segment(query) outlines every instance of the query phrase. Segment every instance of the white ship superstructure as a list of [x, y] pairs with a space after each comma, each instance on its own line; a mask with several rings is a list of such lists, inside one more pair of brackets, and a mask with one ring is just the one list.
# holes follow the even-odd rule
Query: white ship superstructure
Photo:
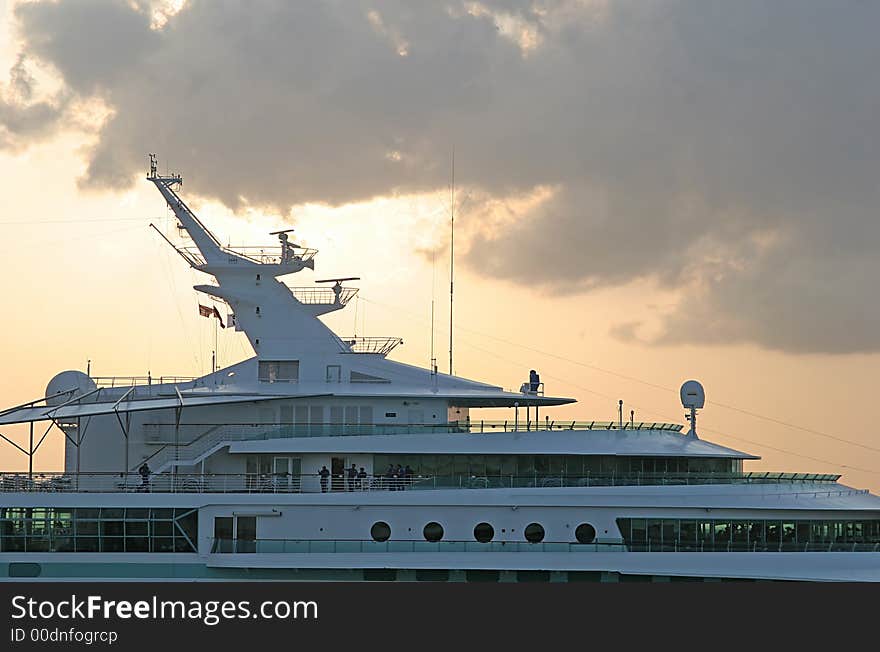
[[[227, 307], [234, 327], [246, 335], [255, 356], [198, 378], [94, 378], [80, 371], [64, 371], [51, 380], [42, 398], [0, 412], [0, 425], [30, 424], [30, 446], [18, 448], [31, 458], [52, 427], [66, 437], [64, 470], [56, 473], [8, 473], [0, 475], [0, 576], [52, 579], [234, 579], [514, 581], [768, 579], [880, 581], [880, 497], [839, 484], [837, 475], [749, 472], [743, 466], [754, 456], [703, 440], [697, 436], [696, 410], [703, 406], [702, 388], [691, 380], [682, 388], [682, 401], [691, 412], [689, 432], [674, 424], [615, 421], [557, 421], [549, 409], [575, 400], [546, 394], [542, 383], [531, 377], [517, 392], [387, 359], [400, 338], [338, 337], [318, 317], [345, 307], [358, 291], [335, 279], [310, 287], [289, 287], [278, 278], [314, 268], [316, 251], [292, 244], [289, 231], [277, 232], [279, 243], [273, 249], [224, 247], [178, 196], [179, 176], [159, 176], [153, 156], [149, 176], [193, 244], [174, 248], [207, 281], [194, 289]], [[511, 408], [508, 421], [481, 421], [471, 409]]]

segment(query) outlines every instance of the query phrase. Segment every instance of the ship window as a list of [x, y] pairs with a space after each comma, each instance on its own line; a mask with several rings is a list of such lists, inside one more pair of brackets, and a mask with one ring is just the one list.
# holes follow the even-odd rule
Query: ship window
[[341, 365], [327, 365], [326, 370], [326, 382], [333, 382], [337, 383], [341, 382]]
[[[14, 508], [0, 508], [0, 552], [149, 552], [152, 544], [155, 551], [164, 551], [159, 544], [159, 539], [167, 539], [173, 543], [180, 539], [179, 551], [196, 553], [195, 546], [190, 544], [183, 530], [176, 534], [171, 525], [177, 525], [175, 516], [163, 513], [170, 510], [155, 510], [155, 515], [144, 509], [106, 508], [100, 511], [96, 509], [46, 508], [37, 507], [18, 510]], [[187, 531], [197, 539], [197, 520], [187, 524]]]
[[350, 383], [391, 383], [388, 379], [356, 371], [350, 371]]
[[474, 529], [474, 536], [475, 540], [481, 543], [489, 543], [494, 537], [494, 529], [492, 525], [484, 522], [478, 524]]
[[531, 543], [539, 543], [544, 540], [545, 532], [543, 526], [537, 523], [532, 523], [525, 527], [524, 533], [526, 540]]
[[252, 553], [256, 551], [256, 517], [250, 516], [237, 516], [236, 521], [235, 546], [235, 552], [242, 553]]
[[395, 412], [386, 412], [385, 415], [386, 418], [395, 418], [397, 417], [397, 413]]
[[391, 528], [387, 523], [379, 521], [373, 524], [370, 531], [372, 539], [378, 542], [385, 542], [391, 537]]
[[575, 536], [578, 542], [584, 544], [592, 543], [595, 539], [596, 533], [595, 527], [588, 523], [582, 523], [575, 529]]
[[289, 360], [287, 361], [259, 361], [259, 380], [262, 382], [294, 382], [298, 381], [299, 373], [299, 360]]
[[443, 528], [439, 523], [431, 522], [424, 527], [423, 533], [426, 540], [430, 542], [437, 542], [442, 539], [444, 532]]

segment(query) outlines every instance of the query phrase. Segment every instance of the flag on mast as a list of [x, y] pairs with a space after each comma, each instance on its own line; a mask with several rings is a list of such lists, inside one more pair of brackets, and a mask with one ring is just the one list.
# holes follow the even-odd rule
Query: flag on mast
[[219, 322], [221, 327], [224, 328], [226, 327], [223, 321], [218, 309], [215, 307], [210, 307], [199, 304], [199, 312], [200, 316], [207, 317], [216, 317]]

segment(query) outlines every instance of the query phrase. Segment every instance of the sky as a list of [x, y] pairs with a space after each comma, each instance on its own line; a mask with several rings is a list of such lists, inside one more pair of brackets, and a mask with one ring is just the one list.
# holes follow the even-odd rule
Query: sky
[[[172, 237], [175, 229], [158, 193], [145, 180], [148, 153], [157, 152], [161, 169], [182, 173], [184, 196], [224, 242], [271, 245], [270, 231], [293, 227], [297, 241], [319, 249], [316, 268], [285, 280], [304, 287], [327, 276], [361, 276], [359, 301], [325, 319], [338, 333], [403, 336], [393, 359], [429, 366], [433, 300], [435, 357], [448, 370], [449, 217], [455, 207], [454, 369], [457, 374], [516, 389], [536, 367], [550, 393], [579, 399], [547, 414], [558, 419], [613, 419], [619, 398], [638, 420], [684, 421], [676, 390], [689, 377], [704, 382], [708, 402], [700, 421], [702, 437], [762, 456], [753, 470], [838, 472], [848, 485], [880, 491], [880, 447], [871, 412], [880, 358], [880, 309], [873, 284], [880, 275], [878, 207], [880, 148], [880, 47], [875, 32], [880, 5], [865, 2], [661, 0], [366, 2], [102, 1], [0, 2], [0, 282], [6, 307], [0, 344], [0, 404], [11, 405], [38, 397], [56, 372], [89, 364], [94, 375], [196, 375], [210, 369], [214, 325], [198, 316], [195, 273], [147, 226], [152, 222]], [[218, 348], [222, 365], [251, 356], [242, 336], [222, 331]], [[61, 468], [61, 434], [52, 432], [36, 458], [39, 469]], [[0, 447], [3, 469], [24, 468], [23, 455]], [[20, 430], [1, 431], [20, 442]]]

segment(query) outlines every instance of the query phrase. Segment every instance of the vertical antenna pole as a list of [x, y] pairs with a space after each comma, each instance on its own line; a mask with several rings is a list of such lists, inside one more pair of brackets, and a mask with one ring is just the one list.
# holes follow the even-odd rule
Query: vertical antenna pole
[[431, 311], [430, 353], [430, 363], [432, 375], [436, 376], [437, 370], [437, 362], [435, 354], [435, 301], [436, 279], [436, 249], [432, 253], [432, 288]]
[[455, 190], [454, 167], [454, 147], [453, 145], [452, 156], [451, 200], [450, 245], [450, 307], [449, 316], [450, 320], [449, 331], [449, 375], [453, 375], [453, 309], [454, 287], [454, 212]]

